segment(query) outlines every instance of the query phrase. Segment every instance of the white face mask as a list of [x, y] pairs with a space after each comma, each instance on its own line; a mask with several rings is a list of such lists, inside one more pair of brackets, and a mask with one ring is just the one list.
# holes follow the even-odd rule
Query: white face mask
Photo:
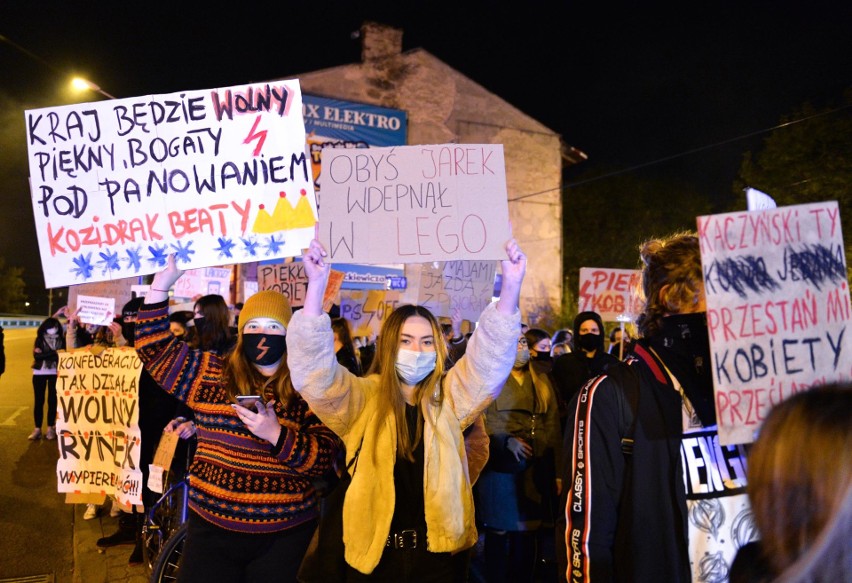
[[411, 385], [415, 385], [431, 373], [435, 368], [437, 356], [437, 352], [422, 352], [409, 350], [400, 348], [398, 352], [395, 368], [397, 373], [404, 383]]
[[49, 328], [51, 329], [46, 329], [45, 331], [47, 335], [57, 335], [58, 333], [58, 329], [56, 328]]

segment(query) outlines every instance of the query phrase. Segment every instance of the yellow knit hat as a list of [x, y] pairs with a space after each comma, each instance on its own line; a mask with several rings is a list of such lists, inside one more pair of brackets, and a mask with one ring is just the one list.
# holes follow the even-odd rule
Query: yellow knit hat
[[292, 316], [292, 309], [286, 297], [277, 291], [269, 290], [265, 290], [256, 293], [246, 300], [238, 318], [238, 332], [241, 334], [246, 323], [253, 318], [271, 318], [283, 323], [286, 328]]

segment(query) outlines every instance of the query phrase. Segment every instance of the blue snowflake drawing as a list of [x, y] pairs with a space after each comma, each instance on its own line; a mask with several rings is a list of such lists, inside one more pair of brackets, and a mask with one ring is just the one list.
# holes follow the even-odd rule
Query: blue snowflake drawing
[[72, 260], [76, 267], [70, 270], [76, 277], [81, 277], [86, 280], [91, 278], [93, 269], [94, 267], [91, 262], [91, 253], [87, 254], [82, 254], [78, 257]]
[[252, 238], [246, 239], [241, 237], [241, 240], [244, 246], [243, 250], [246, 256], [257, 256], [257, 246], [260, 244]]
[[218, 238], [219, 246], [213, 250], [219, 252], [219, 258], [233, 258], [232, 249], [237, 245], [232, 240], [228, 238], [223, 238]]
[[120, 265], [118, 252], [109, 250], [98, 253], [101, 259], [96, 263], [101, 267], [101, 274], [106, 274], [107, 272], [120, 271]]
[[274, 234], [269, 237], [267, 244], [265, 245], [266, 251], [265, 255], [267, 256], [274, 255], [280, 252], [281, 248], [285, 242], [283, 238], [280, 241], [276, 239]]
[[137, 246], [136, 248], [129, 248], [125, 249], [127, 256], [123, 260], [126, 262], [128, 270], [132, 268], [135, 273], [139, 272], [141, 268], [141, 246]]
[[188, 241], [185, 247], [179, 240], [177, 243], [172, 243], [171, 246], [174, 251], [176, 263], [189, 263], [191, 260], [191, 256], [197, 252], [191, 249], [193, 243], [192, 241]]
[[148, 249], [151, 254], [151, 256], [148, 260], [151, 265], [154, 266], [164, 267], [167, 263], [166, 245], [161, 246], [153, 245], [148, 247]]

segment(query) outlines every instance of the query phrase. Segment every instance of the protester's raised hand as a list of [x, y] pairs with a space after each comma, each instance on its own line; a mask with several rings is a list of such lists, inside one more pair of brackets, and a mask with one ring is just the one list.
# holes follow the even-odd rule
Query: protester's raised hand
[[461, 311], [460, 307], [456, 306], [452, 311], [451, 316], [451, 325], [454, 339], [461, 337], [461, 326], [462, 318]]
[[68, 312], [67, 307], [63, 309], [63, 313], [66, 317], [68, 321], [69, 326], [75, 327], [80, 324], [79, 315], [80, 309], [78, 308], [72, 311], [74, 312]]
[[108, 324], [108, 327], [114, 339], [119, 339], [122, 335], [122, 329], [121, 324], [115, 321], [113, 321]]
[[311, 241], [307, 250], [303, 253], [302, 258], [306, 275], [307, 275], [309, 282], [316, 281], [324, 283], [328, 276], [330, 271], [330, 266], [326, 261], [327, 253], [325, 249], [315, 236]]
[[513, 238], [507, 242], [505, 247], [508, 259], [502, 260], [501, 264], [502, 272], [502, 282], [516, 283], [519, 287], [523, 280], [526, 268], [526, 257], [515, 239]]
[[174, 254], [169, 254], [167, 261], [166, 267], [161, 271], [155, 275], [151, 284], [151, 289], [156, 291], [167, 292], [182, 275], [184, 271], [178, 268], [176, 262]]
[[[501, 260], [502, 278], [500, 297], [496, 306], [497, 310], [507, 314], [515, 312], [518, 308], [519, 299], [526, 268], [526, 257], [513, 237], [505, 245], [507, 259]], [[509, 228], [511, 236], [511, 223]]]

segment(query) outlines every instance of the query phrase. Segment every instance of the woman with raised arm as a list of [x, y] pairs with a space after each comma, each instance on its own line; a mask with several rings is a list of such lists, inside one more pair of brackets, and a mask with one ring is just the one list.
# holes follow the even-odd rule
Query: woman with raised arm
[[502, 286], [499, 300], [483, 310], [479, 323], [468, 344], [466, 354], [448, 372], [445, 367], [447, 347], [442, 339], [440, 324], [426, 308], [410, 305], [398, 306], [382, 325], [371, 375], [357, 377], [336, 362], [330, 318], [322, 310], [323, 295], [330, 269], [323, 246], [315, 239], [302, 258], [309, 283], [303, 309], [293, 315], [288, 337], [288, 360], [294, 385], [316, 413], [345, 442], [348, 463], [355, 457], [343, 510], [343, 535], [348, 581], [451, 581], [456, 567], [451, 556], [476, 544], [477, 536], [463, 432], [498, 394], [513, 365], [520, 326], [518, 299], [527, 263], [514, 238], [506, 244], [507, 259], [502, 261]]
[[[306, 402], [293, 390], [287, 365], [285, 337], [292, 313], [288, 300], [276, 291], [261, 291], [247, 299], [240, 314], [236, 346], [227, 356], [212, 350], [193, 349], [169, 332], [168, 291], [184, 272], [176, 268], [174, 256], [170, 256], [166, 269], [156, 274], [136, 319], [136, 349], [144, 365], [160, 386], [193, 409], [197, 431], [197, 448], [190, 467], [189, 524], [178, 581], [293, 581], [316, 525], [319, 496], [311, 482], [330, 469], [339, 444], [333, 433], [309, 410]], [[257, 395], [260, 400], [251, 409], [237, 404], [238, 395]]]

